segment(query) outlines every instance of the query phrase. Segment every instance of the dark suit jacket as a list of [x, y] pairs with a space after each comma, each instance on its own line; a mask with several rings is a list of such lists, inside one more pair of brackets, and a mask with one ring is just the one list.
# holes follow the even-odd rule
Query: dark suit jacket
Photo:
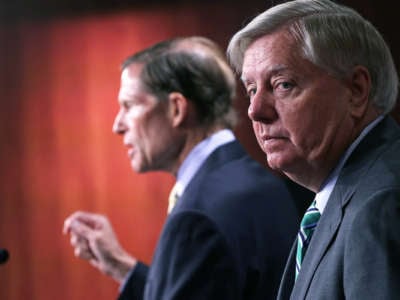
[[167, 219], [157, 246], [151, 268], [139, 263], [121, 293], [120, 299], [142, 299], [144, 285], [144, 300], [154, 300], [181, 299], [187, 300], [202, 299], [208, 300], [261, 299], [271, 299], [275, 298], [287, 256], [297, 231], [299, 218], [290, 195], [283, 182], [249, 157], [236, 140], [216, 149], [201, 167], [189, 184], [173, 210]]
[[313, 300], [328, 299], [400, 299], [400, 129], [393, 119], [386, 117], [361, 142], [352, 154], [339, 175], [338, 180], [312, 238], [295, 285], [293, 288], [295, 257], [295, 250], [292, 249], [280, 288], [278, 299], [308, 299]]

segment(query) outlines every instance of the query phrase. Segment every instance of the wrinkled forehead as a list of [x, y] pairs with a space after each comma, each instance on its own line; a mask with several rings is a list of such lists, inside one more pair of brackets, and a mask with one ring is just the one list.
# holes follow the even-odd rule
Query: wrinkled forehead
[[246, 77], [246, 73], [250, 70], [269, 68], [275, 68], [282, 69], [282, 67], [289, 65], [294, 65], [298, 60], [302, 60], [298, 43], [294, 40], [292, 36], [285, 34], [283, 30], [265, 35], [253, 41], [246, 49], [243, 56], [243, 63], [241, 77]]

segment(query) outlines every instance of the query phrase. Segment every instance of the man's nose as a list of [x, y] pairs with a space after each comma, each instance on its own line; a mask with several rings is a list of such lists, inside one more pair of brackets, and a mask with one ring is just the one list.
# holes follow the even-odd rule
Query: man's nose
[[116, 134], [118, 134], [122, 135], [126, 131], [126, 127], [124, 123], [124, 113], [120, 110], [116, 116], [112, 127], [112, 131]]
[[279, 117], [275, 108], [275, 102], [271, 95], [267, 95], [266, 93], [258, 92], [252, 97], [248, 109], [248, 115], [251, 120], [257, 122], [263, 122], [268, 123]]

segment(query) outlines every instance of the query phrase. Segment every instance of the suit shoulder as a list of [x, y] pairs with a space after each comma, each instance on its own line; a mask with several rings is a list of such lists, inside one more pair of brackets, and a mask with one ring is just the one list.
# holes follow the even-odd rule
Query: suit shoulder
[[202, 189], [211, 189], [217, 192], [229, 192], [237, 194], [249, 194], [263, 192], [279, 194], [282, 198], [289, 197], [289, 192], [285, 184], [284, 180], [277, 175], [273, 174], [269, 169], [263, 167], [257, 162], [248, 157], [247, 155], [239, 159], [230, 161], [223, 165], [211, 171], [207, 175], [200, 179], [198, 183], [202, 186]]

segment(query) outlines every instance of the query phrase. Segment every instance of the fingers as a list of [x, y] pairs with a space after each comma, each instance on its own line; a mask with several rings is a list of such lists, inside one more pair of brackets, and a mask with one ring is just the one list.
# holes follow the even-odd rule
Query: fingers
[[72, 224], [75, 222], [79, 221], [80, 217], [81, 214], [85, 212], [75, 212], [67, 218], [65, 219], [63, 227], [63, 233], [65, 234], [70, 233]]
[[74, 255], [82, 259], [89, 260], [95, 260], [96, 258], [92, 251], [91, 250], [88, 240], [73, 233], [71, 235], [70, 242], [74, 249]]
[[101, 228], [103, 225], [107, 220], [103, 215], [97, 214], [82, 211], [78, 211], [72, 214], [64, 221], [63, 232], [65, 234], [69, 233], [73, 227], [73, 224], [77, 222], [83, 224], [84, 224], [88, 227], [93, 229], [97, 228]]
[[73, 248], [75, 256], [88, 261], [92, 265], [104, 273], [114, 278], [117, 282], [122, 283], [130, 270], [134, 267], [137, 262], [135, 258], [131, 257], [120, 245], [115, 234], [111, 224], [107, 218], [102, 215], [79, 211], [70, 215], [65, 221], [63, 227], [63, 232], [70, 235], [70, 243]]
[[77, 219], [74, 219], [67, 223], [67, 231], [68, 233], [76, 235], [87, 240], [90, 240], [90, 236], [93, 235], [96, 229], [94, 229], [81, 222]]
[[63, 230], [64, 234], [70, 234], [70, 243], [74, 249], [74, 253], [76, 257], [87, 260], [95, 260], [96, 258], [91, 248], [90, 243], [91, 238], [95, 235], [96, 229], [90, 226], [94, 222], [84, 222], [89, 218], [95, 220], [98, 215], [81, 212], [76, 212], [66, 219], [64, 223]]

